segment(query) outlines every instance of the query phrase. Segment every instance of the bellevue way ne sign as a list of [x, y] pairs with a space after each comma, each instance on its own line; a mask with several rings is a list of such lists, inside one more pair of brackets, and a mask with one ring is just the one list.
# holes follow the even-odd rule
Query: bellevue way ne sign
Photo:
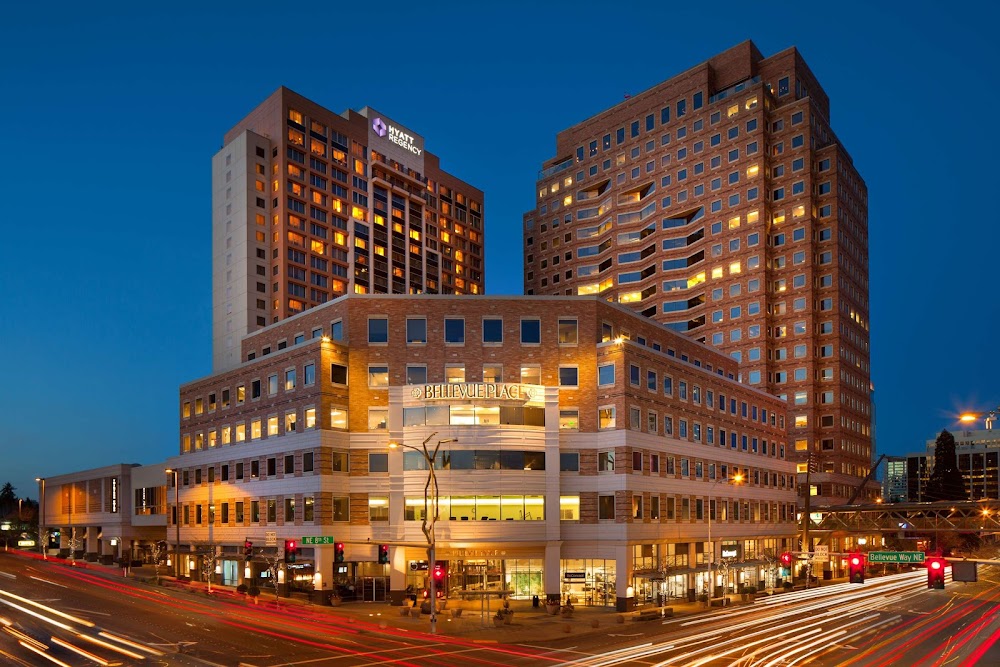
[[869, 552], [867, 555], [869, 563], [921, 563], [925, 562], [925, 554], [922, 552]]

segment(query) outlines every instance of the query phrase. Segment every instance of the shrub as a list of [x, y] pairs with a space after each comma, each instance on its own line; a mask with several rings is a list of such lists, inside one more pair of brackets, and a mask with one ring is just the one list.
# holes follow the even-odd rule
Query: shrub
[[253, 597], [257, 597], [260, 595], [260, 591], [258, 587], [253, 585], [248, 588], [247, 594]]
[[248, 586], [245, 584], [240, 584], [237, 588], [237, 593], [242, 594], [246, 594], [248, 591]]

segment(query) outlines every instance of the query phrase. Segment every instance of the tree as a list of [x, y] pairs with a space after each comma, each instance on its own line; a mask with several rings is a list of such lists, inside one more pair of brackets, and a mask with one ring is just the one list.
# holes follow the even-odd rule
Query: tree
[[18, 503], [15, 489], [10, 482], [6, 482], [0, 490], [0, 518], [6, 517], [14, 511]]
[[958, 467], [954, 435], [944, 429], [935, 441], [934, 467], [929, 479], [925, 496], [927, 500], [933, 501], [958, 500], [967, 500], [968, 496], [962, 474]]

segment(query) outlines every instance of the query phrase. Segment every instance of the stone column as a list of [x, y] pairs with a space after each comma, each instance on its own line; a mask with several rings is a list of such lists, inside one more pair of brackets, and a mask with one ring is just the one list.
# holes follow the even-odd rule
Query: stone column
[[543, 579], [544, 577], [544, 589], [546, 593], [546, 602], [561, 603], [561, 541], [551, 541], [546, 543]]
[[615, 546], [616, 574], [616, 610], [620, 612], [627, 612], [632, 610], [635, 605], [634, 591], [629, 596], [629, 589], [632, 585], [633, 576], [632, 549], [626, 544]]

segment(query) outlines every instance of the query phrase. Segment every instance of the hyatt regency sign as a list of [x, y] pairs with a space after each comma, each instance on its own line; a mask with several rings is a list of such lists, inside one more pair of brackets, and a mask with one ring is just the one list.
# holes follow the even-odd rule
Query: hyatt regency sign
[[366, 107], [362, 112], [368, 118], [369, 126], [369, 147], [374, 150], [412, 169], [422, 172], [424, 168], [423, 164], [424, 142], [423, 138], [370, 107]]
[[419, 400], [506, 400], [527, 402], [532, 397], [530, 388], [520, 384], [492, 383], [446, 383], [442, 384], [429, 384], [415, 386], [411, 391], [412, 397]]

